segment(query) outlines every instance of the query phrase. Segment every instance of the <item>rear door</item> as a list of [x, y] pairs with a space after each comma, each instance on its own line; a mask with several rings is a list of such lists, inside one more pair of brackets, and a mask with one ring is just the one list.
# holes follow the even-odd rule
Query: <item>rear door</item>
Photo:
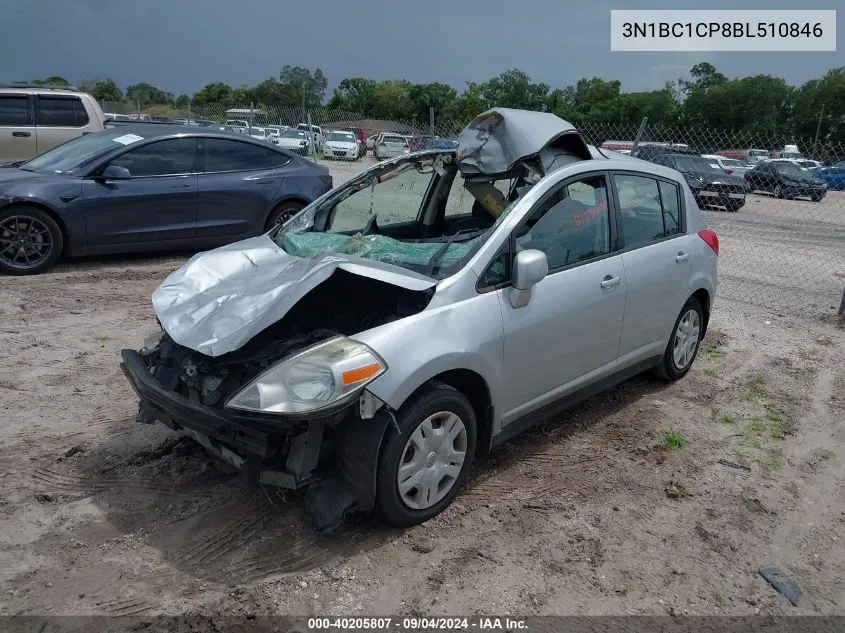
[[35, 95], [35, 106], [37, 142], [37, 152], [40, 154], [54, 147], [83, 134], [91, 123], [90, 118], [79, 96], [71, 95]]
[[200, 140], [203, 157], [201, 172], [198, 177], [198, 195], [197, 236], [201, 238], [233, 238], [260, 233], [273, 206], [285, 174], [280, 168], [292, 160], [288, 155], [256, 143], [237, 139], [205, 138]]
[[31, 158], [37, 154], [36, 137], [36, 131], [34, 123], [34, 114], [30, 96], [26, 94], [14, 93], [0, 93], [0, 160], [22, 160]]
[[99, 168], [97, 173], [101, 173], [107, 165], [126, 167], [133, 176], [127, 180], [100, 180], [92, 177], [83, 182], [83, 195], [86, 204], [85, 217], [88, 245], [95, 246], [160, 243], [165, 246], [169, 242], [194, 238], [196, 234], [197, 208], [196, 138], [178, 138], [158, 141], [129, 150]]
[[688, 295], [691, 282], [692, 237], [685, 234], [681, 189], [677, 183], [655, 177], [615, 171], [612, 176], [613, 192], [619, 211], [617, 222], [621, 244], [621, 255], [627, 286], [625, 313], [619, 352], [620, 368], [663, 353], [676, 318]]

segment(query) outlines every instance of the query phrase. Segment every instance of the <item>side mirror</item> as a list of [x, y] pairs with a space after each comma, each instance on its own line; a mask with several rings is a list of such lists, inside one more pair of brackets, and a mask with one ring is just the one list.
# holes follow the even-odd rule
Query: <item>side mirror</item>
[[109, 165], [104, 170], [101, 177], [102, 180], [124, 180], [131, 179], [131, 173], [127, 168], [115, 165]]
[[548, 261], [545, 253], [535, 249], [520, 251], [516, 256], [513, 265], [512, 285], [509, 296], [512, 307], [517, 309], [526, 306], [530, 300], [532, 288], [548, 275]]

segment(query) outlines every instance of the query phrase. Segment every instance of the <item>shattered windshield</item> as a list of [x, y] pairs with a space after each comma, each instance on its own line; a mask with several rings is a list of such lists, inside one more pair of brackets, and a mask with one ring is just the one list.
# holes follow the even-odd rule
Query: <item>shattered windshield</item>
[[436, 278], [445, 278], [460, 269], [510, 212], [517, 200], [508, 198], [512, 183], [508, 180], [479, 183], [466, 183], [455, 165], [452, 151], [410, 160], [406, 159], [374, 167], [312, 204], [275, 235], [274, 240], [290, 255], [306, 258], [328, 254], [354, 256], [396, 265]]

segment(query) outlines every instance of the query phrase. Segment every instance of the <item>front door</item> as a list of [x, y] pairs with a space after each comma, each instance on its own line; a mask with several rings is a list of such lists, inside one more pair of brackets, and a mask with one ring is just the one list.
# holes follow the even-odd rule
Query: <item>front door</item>
[[530, 302], [522, 308], [512, 308], [507, 287], [498, 291], [505, 332], [504, 364], [508, 374], [508, 395], [503, 404], [503, 426], [525, 414], [612, 373], [616, 365], [625, 305], [626, 281], [621, 257], [615, 253], [615, 232], [611, 227], [606, 175], [600, 174], [579, 177], [566, 182], [546, 196], [529, 215], [515, 236], [515, 250], [537, 249], [546, 253], [550, 274], [533, 288]]
[[[126, 180], [104, 180], [93, 178], [85, 180], [83, 187], [87, 241], [90, 246], [159, 242], [165, 247], [166, 242], [195, 238], [196, 233], [198, 185], [194, 166], [196, 151], [196, 138], [182, 138], [158, 141], [135, 148], [111, 160], [108, 164], [127, 168], [132, 176]], [[98, 173], [107, 166], [103, 164]]]

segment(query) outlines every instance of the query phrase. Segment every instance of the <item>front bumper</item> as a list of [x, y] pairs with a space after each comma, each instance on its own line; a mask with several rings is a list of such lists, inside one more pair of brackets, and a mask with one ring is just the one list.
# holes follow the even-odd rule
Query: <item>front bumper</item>
[[193, 402], [186, 397], [166, 389], [152, 375], [138, 352], [134, 350], [124, 349], [121, 353], [122, 359], [121, 368], [139, 397], [141, 411], [175, 430], [186, 428], [229, 446], [240, 453], [257, 456], [263, 459], [271, 457], [279, 452], [283, 435], [282, 431], [294, 432], [298, 422], [283, 423], [253, 416], [222, 412], [209, 406]]

